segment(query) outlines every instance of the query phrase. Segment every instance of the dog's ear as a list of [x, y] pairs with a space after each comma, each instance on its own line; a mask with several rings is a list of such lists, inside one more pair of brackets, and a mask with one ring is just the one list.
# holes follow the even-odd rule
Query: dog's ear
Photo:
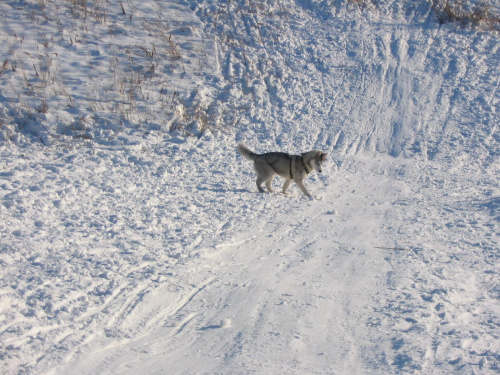
[[323, 153], [322, 152], [321, 157], [322, 162], [324, 162], [327, 156], [327, 153]]

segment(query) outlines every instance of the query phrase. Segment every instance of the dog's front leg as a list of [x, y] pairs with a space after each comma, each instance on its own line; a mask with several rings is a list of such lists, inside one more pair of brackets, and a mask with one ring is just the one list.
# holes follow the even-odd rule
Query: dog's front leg
[[287, 195], [287, 190], [289, 187], [292, 181], [291, 179], [286, 179], [284, 184], [283, 187], [283, 194], [286, 195]]
[[303, 181], [301, 180], [297, 181], [296, 179], [295, 182], [300, 189], [307, 197], [312, 198], [312, 196], [308, 191], [303, 183]]

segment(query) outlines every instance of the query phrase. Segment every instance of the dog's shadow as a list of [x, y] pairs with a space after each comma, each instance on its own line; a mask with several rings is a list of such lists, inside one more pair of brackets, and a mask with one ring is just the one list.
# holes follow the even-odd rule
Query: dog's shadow
[[231, 189], [220, 187], [200, 186], [202, 187], [198, 187], [196, 188], [200, 191], [209, 191], [217, 193], [227, 193], [231, 192], [236, 193], [253, 193], [255, 192], [248, 189], [241, 188]]

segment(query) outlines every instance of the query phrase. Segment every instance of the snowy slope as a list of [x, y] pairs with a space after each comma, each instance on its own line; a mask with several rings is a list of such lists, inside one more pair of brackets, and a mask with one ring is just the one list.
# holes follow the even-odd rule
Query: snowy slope
[[[499, 33], [438, 23], [427, 2], [379, 1], [362, 8], [353, 1], [232, 1], [70, 2], [2, 2], [0, 87], [0, 275], [0, 365], [4, 373], [166, 373], [287, 373], [380, 374], [403, 373], [496, 373], [500, 370], [499, 202]], [[311, 175], [305, 183], [317, 199], [308, 201], [295, 186], [289, 196], [256, 193], [252, 165], [235, 153], [235, 144], [243, 139], [256, 152], [275, 150], [297, 153], [316, 147], [330, 154], [322, 175]]]

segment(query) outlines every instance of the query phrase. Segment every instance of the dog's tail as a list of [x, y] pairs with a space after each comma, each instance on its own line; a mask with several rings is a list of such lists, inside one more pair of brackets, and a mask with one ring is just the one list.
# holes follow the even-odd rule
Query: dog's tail
[[244, 143], [239, 143], [237, 147], [238, 150], [241, 155], [245, 158], [251, 161], [255, 161], [258, 155], [253, 152], [244, 145]]

